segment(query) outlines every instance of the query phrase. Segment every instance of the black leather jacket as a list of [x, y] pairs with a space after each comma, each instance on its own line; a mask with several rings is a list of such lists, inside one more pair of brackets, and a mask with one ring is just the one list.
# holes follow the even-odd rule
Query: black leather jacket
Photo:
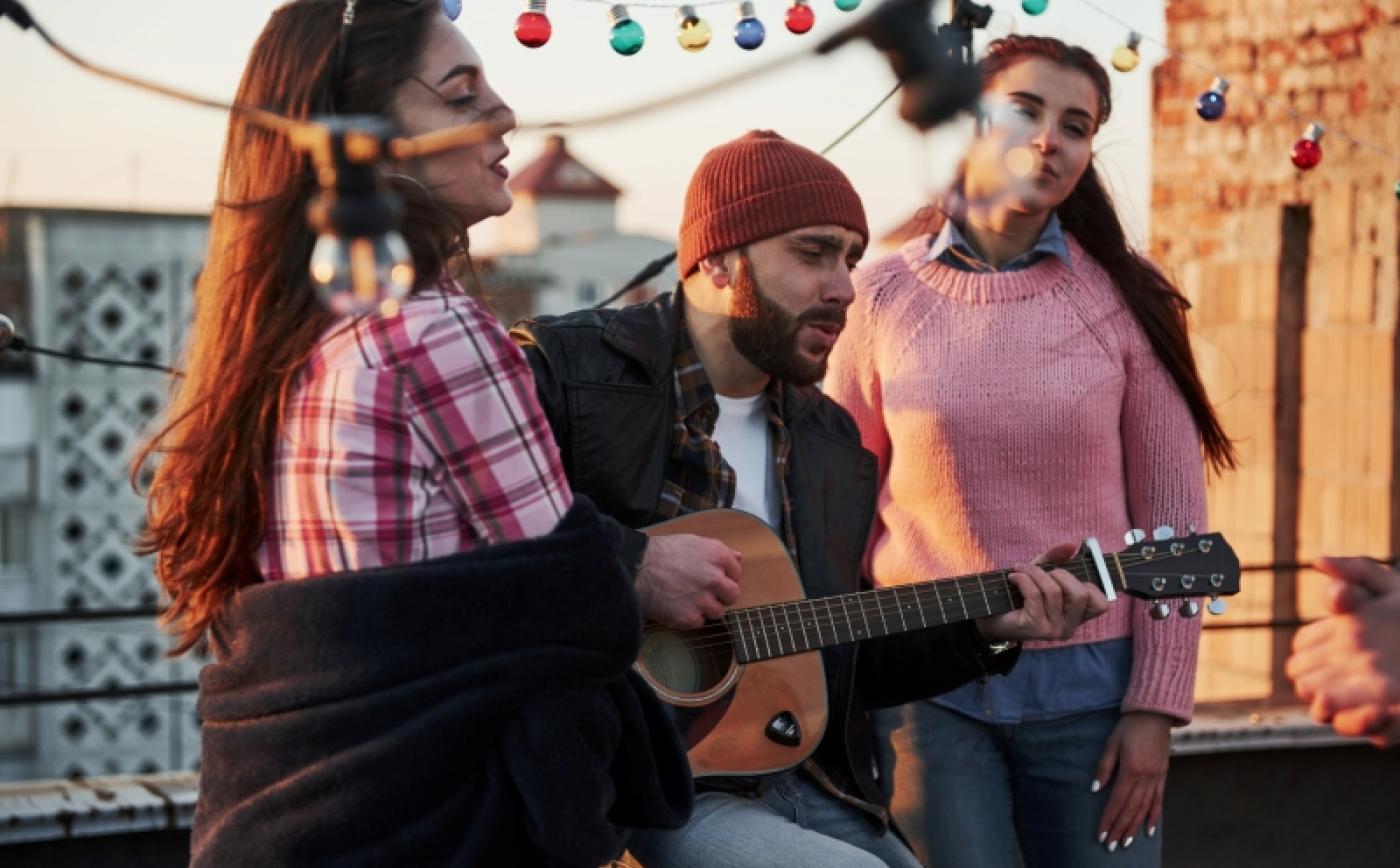
[[[540, 399], [552, 427], [573, 489], [591, 498], [602, 512], [635, 529], [654, 523], [674, 418], [675, 295], [667, 293], [646, 304], [615, 310], [591, 310], [524, 320], [510, 331], [532, 366]], [[830, 713], [827, 731], [814, 756], [818, 768], [849, 798], [887, 823], [887, 797], [873, 779], [873, 741], [865, 712], [948, 691], [984, 674], [1008, 672], [1017, 655], [1012, 651], [993, 656], [971, 623], [963, 623], [823, 649]], [[862, 586], [861, 563], [876, 504], [877, 468], [875, 457], [861, 446], [857, 427], [846, 412], [815, 388], [784, 385], [782, 414], [793, 440], [788, 482], [803, 585], [810, 598], [860, 591]]]

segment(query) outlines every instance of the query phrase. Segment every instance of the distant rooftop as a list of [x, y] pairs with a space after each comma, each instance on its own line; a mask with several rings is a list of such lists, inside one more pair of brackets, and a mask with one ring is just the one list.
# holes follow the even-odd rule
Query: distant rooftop
[[536, 198], [546, 196], [585, 199], [601, 199], [614, 200], [622, 194], [620, 189], [583, 164], [568, 152], [564, 137], [557, 135], [547, 137], [544, 153], [513, 178], [509, 185], [513, 192], [532, 195]]

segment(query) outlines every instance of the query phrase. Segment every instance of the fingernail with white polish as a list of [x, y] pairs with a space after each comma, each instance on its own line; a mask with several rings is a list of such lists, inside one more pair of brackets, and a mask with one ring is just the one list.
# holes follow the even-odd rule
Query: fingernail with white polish
[[1124, 848], [1130, 847], [1133, 842], [1134, 838], [1129, 836], [1123, 843]]
[[1097, 779], [1092, 782], [1091, 787], [1091, 793], [1095, 793], [1099, 792], [1102, 785]]
[[1107, 847], [1108, 852], [1113, 852], [1117, 849], [1118, 845], [1118, 841], [1113, 841], [1108, 844]]
[[1154, 824], [1154, 826], [1149, 827], [1147, 833], [1149, 837], [1154, 837], [1157, 828]]
[[1107, 836], [1107, 832], [1101, 832], [1098, 837], [1098, 841], [1101, 845], [1104, 842]]

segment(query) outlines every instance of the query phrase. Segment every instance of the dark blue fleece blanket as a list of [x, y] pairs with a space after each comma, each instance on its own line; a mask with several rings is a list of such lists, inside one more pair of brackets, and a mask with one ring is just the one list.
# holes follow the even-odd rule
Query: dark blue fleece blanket
[[599, 866], [622, 850], [618, 827], [678, 827], [688, 817], [694, 795], [684, 748], [663, 707], [630, 668], [639, 648], [642, 620], [635, 595], [616, 558], [618, 539], [589, 502], [581, 498], [551, 536], [426, 562], [245, 588], [225, 607], [210, 636], [216, 660], [202, 672], [198, 711], [204, 722], [202, 780], [193, 836], [193, 865], [402, 865]]

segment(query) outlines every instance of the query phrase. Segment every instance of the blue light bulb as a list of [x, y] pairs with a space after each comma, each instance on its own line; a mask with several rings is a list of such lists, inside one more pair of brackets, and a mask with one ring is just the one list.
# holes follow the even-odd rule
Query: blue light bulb
[[1226, 102], [1225, 95], [1229, 87], [1228, 81], [1221, 77], [1216, 77], [1209, 89], [1198, 96], [1196, 107], [1199, 116], [1206, 121], [1215, 121], [1222, 117], [1226, 110]]
[[766, 34], [764, 26], [756, 17], [755, 6], [752, 0], [746, 0], [739, 5], [740, 18], [734, 29], [734, 38], [737, 45], [744, 50], [754, 50], [763, 44]]

